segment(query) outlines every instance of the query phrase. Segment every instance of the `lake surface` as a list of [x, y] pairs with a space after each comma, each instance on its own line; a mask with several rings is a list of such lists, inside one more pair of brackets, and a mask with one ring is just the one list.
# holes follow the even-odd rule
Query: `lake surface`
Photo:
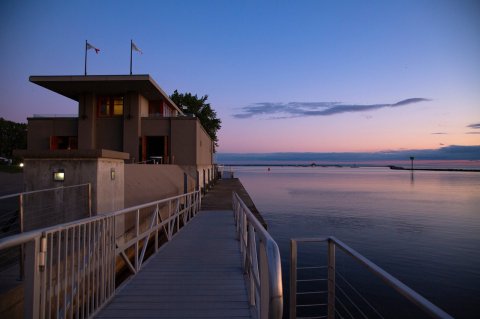
[[[478, 318], [480, 311], [480, 173], [462, 172], [440, 172], [418, 171], [412, 175], [410, 171], [393, 171], [386, 168], [334, 168], [272, 167], [269, 172], [266, 167], [235, 167], [235, 172], [249, 193], [268, 224], [270, 232], [279, 245], [281, 251], [284, 280], [288, 280], [289, 238], [334, 236], [362, 254], [447, 312], [458, 318]], [[379, 300], [392, 309], [403, 308], [401, 302], [392, 301], [375, 283], [364, 282], [368, 276], [356, 270], [348, 274], [354, 283], [366, 286], [369, 297]], [[317, 254], [314, 248], [306, 252], [311, 255]], [[350, 267], [346, 261], [343, 270], [348, 272]], [[417, 316], [410, 312], [409, 317]]]

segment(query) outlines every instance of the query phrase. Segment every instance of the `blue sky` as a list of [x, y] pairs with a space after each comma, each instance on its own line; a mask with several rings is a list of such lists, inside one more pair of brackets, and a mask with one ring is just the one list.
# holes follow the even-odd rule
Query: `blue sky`
[[145, 54], [134, 55], [134, 73], [150, 74], [168, 94], [176, 89], [209, 96], [209, 100], [223, 122], [220, 134], [220, 152], [354, 152], [412, 149], [434, 149], [451, 145], [480, 145], [480, 2], [475, 1], [136, 1], [20, 1], [5, 0], [0, 3], [1, 60], [0, 117], [21, 122], [34, 114], [76, 114], [76, 103], [27, 82], [30, 75], [83, 74], [85, 39], [101, 50], [99, 54], [89, 51], [89, 74], [127, 74], [129, 70], [129, 44], [131, 38]]

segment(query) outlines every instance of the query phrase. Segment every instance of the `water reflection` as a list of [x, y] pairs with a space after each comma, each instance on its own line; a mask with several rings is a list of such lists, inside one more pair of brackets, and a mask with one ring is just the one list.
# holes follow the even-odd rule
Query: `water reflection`
[[[480, 300], [480, 259], [477, 254], [480, 243], [480, 173], [409, 171], [394, 171], [376, 168], [286, 168], [272, 167], [269, 173], [265, 167], [257, 168], [242, 168], [235, 171], [267, 221], [270, 231], [279, 244], [283, 260], [288, 261], [289, 238], [334, 235], [378, 264], [432, 301], [457, 317], [473, 318], [476, 314], [476, 305]], [[289, 269], [286, 263], [282, 268]]]

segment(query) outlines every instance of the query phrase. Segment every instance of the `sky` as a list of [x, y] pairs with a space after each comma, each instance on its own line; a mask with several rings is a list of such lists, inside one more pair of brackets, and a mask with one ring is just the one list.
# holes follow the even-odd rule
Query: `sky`
[[21, 123], [35, 114], [75, 114], [78, 110], [75, 102], [28, 82], [29, 75], [83, 75], [85, 40], [101, 50], [97, 55], [92, 49], [88, 53], [88, 74], [128, 74], [131, 38], [144, 54], [134, 52], [133, 69], [134, 74], [150, 74], [169, 95], [175, 90], [209, 96], [208, 100], [222, 121], [217, 152], [224, 153], [310, 152], [372, 152], [411, 149], [436, 149], [453, 145], [471, 146], [480, 144], [480, 1], [431, 0], [401, 1], [209, 1], [26, 1], [1, 0], [0, 5], [0, 67], [0, 117]]

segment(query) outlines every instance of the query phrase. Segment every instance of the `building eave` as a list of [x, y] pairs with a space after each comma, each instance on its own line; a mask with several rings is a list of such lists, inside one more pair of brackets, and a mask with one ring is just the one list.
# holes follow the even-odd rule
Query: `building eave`
[[173, 107], [182, 115], [183, 112], [148, 74], [140, 75], [89, 75], [85, 76], [79, 75], [49, 76], [30, 76], [29, 81], [71, 99], [78, 101], [83, 94], [88, 93], [103, 95], [123, 95], [129, 92], [138, 92], [149, 100], [164, 100]]

